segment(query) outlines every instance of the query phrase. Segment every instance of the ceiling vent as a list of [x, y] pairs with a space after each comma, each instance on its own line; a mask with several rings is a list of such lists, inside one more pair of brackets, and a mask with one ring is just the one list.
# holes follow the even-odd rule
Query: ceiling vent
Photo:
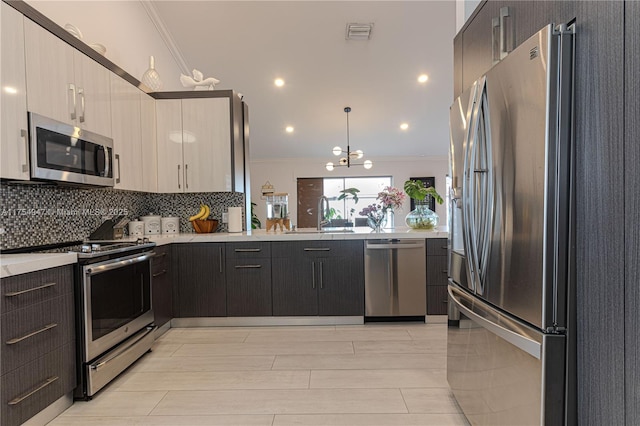
[[371, 38], [371, 32], [374, 24], [372, 23], [365, 24], [357, 23], [349, 23], [346, 27], [346, 32], [345, 39], [350, 40], [367, 40]]

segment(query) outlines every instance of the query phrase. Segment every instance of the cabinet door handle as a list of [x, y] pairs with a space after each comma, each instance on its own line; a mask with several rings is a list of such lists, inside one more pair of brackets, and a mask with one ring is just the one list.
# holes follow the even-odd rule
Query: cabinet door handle
[[219, 249], [219, 259], [220, 263], [219, 272], [222, 273], [223, 273], [223, 249], [221, 246]]
[[332, 249], [328, 248], [304, 248], [304, 251], [310, 251], [308, 252], [319, 251], [329, 251]]
[[319, 277], [320, 289], [323, 289], [323, 262], [319, 262]]
[[[500, 30], [500, 60], [507, 56], [508, 53], [513, 50], [511, 47], [507, 47], [507, 33], [506, 29], [505, 18], [510, 17], [510, 12], [509, 7], [501, 7], [500, 10], [499, 22]], [[512, 21], [511, 26], [511, 37], [512, 43], [515, 41], [513, 37], [515, 28]]]
[[24, 145], [25, 149], [25, 162], [22, 166], [22, 172], [24, 173], [28, 173], [29, 171], [29, 147], [28, 134], [27, 130], [21, 128], [20, 132], [20, 136]]
[[52, 283], [47, 283], [40, 286], [25, 290], [13, 292], [5, 293], [4, 297], [13, 297], [17, 296], [31, 292], [44, 289], [55, 286], [58, 283], [54, 282], [50, 282]]
[[181, 189], [180, 176], [180, 172], [181, 166], [179, 165], [177, 165], [178, 177], [178, 189]]
[[315, 269], [315, 262], [312, 262], [312, 288], [315, 289], [316, 287], [315, 274], [316, 276]]
[[499, 42], [500, 34], [500, 18], [494, 17], [492, 20], [491, 36], [492, 56], [493, 65], [500, 61], [500, 40]]
[[446, 250], [448, 249], [448, 246], [441, 246], [441, 249]]
[[166, 273], [167, 271], [168, 270], [163, 270], [159, 272], [151, 275], [153, 276], [151, 277], [155, 277], [154, 278], [162, 275]]
[[259, 248], [247, 248], [241, 249], [243, 248], [238, 248], [233, 251], [238, 252], [261, 252], [261, 249]]
[[81, 114], [79, 117], [80, 124], [85, 122], [85, 96], [84, 89], [79, 87], [78, 91], [78, 95], [80, 98]]
[[19, 397], [16, 397], [7, 403], [12, 406], [20, 403], [31, 396], [58, 380], [59, 376], [52, 376], [47, 379], [41, 384], [37, 387], [31, 391]]
[[12, 345], [20, 342], [34, 336], [46, 331], [54, 328], [58, 326], [57, 322], [50, 324], [44, 326], [44, 327], [40, 329], [23, 336], [18, 338], [14, 338], [7, 341], [6, 342], [7, 345]]
[[121, 175], [120, 162], [120, 158], [119, 154], [115, 154], [115, 160], [116, 160], [118, 165], [117, 166], [118, 176], [116, 179], [116, 184], [119, 184], [121, 181]]
[[260, 268], [263, 266], [259, 264], [252, 264], [250, 265], [236, 265], [235, 268], [238, 269], [253, 269]]
[[70, 92], [72, 102], [70, 104], [71, 109], [70, 107], [70, 119], [75, 121], [76, 117], [76, 88], [74, 84], [73, 83], [69, 83], [68, 88], [68, 92]]
[[446, 269], [442, 270], [441, 269], [441, 273], [447, 274], [448, 272], [448, 270]]
[[189, 188], [188, 183], [188, 164], [185, 164], [185, 188], [187, 189]]

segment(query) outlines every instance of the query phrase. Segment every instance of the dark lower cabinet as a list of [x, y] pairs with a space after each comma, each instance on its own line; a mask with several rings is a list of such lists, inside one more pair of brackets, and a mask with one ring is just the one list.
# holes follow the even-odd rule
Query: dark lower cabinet
[[427, 315], [446, 315], [448, 303], [447, 288], [448, 267], [447, 246], [447, 239], [438, 238], [436, 239], [427, 239], [426, 261], [427, 267]]
[[316, 315], [339, 316], [364, 316], [364, 254], [362, 241], [307, 241], [303, 242], [272, 242], [273, 253], [272, 266], [273, 316], [309, 316]]
[[224, 252], [225, 248], [224, 243], [190, 243], [186, 244], [174, 244], [173, 259], [172, 265], [174, 273], [173, 305], [174, 316], [179, 318], [192, 317], [205, 317], [226, 316], [226, 292]]
[[152, 305], [154, 313], [154, 321], [157, 326], [161, 327], [173, 318], [173, 295], [172, 272], [171, 268], [172, 260], [172, 245], [158, 246], [154, 250], [156, 254], [152, 261]]
[[1, 340], [0, 362], [1, 366], [0, 387], [0, 425], [5, 426], [20, 425], [63, 396], [71, 392], [76, 386], [76, 366], [73, 272], [72, 266], [68, 265], [1, 279], [0, 290], [3, 308], [0, 318]]
[[270, 242], [261, 242], [259, 243], [226, 243], [226, 256], [227, 316], [272, 316], [272, 291]]

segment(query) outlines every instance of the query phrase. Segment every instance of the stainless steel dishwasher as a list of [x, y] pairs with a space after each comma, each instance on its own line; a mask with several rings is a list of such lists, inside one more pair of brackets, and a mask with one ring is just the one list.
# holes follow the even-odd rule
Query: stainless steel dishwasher
[[365, 245], [365, 317], [414, 317], [426, 315], [426, 260], [425, 239], [384, 239], [382, 240], [366, 240]]

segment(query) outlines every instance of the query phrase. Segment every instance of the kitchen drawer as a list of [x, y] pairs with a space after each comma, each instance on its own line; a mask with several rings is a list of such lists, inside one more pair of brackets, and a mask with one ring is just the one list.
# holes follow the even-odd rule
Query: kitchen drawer
[[2, 308], [0, 311], [5, 314], [14, 310], [19, 309], [73, 292], [73, 267], [69, 265], [58, 267], [10, 277], [2, 278], [0, 287], [2, 295]]
[[447, 256], [448, 242], [446, 238], [432, 238], [430, 239], [426, 239], [427, 243], [427, 256]]
[[1, 413], [0, 424], [7, 426], [20, 425], [64, 395], [72, 391], [76, 385], [75, 354], [75, 340], [17, 369], [2, 376], [1, 381], [1, 395], [3, 407]]
[[447, 285], [443, 286], [435, 286], [427, 287], [427, 315], [447, 315], [448, 300]]
[[364, 255], [363, 240], [345, 241], [315, 241], [285, 242], [276, 242], [272, 243], [272, 252], [274, 258], [289, 257], [293, 259], [306, 259], [324, 257], [343, 257], [358, 256], [362, 259]]
[[448, 281], [448, 257], [444, 256], [427, 256], [427, 286], [447, 285]]
[[53, 350], [74, 339], [74, 302], [72, 293], [21, 309], [1, 315], [1, 333], [2, 338], [1, 367], [0, 374], [5, 374]]
[[272, 291], [271, 268], [271, 259], [259, 259], [227, 259], [226, 265], [227, 301], [227, 316], [272, 316]]
[[228, 259], [257, 258], [271, 258], [271, 243], [267, 242], [240, 242], [236, 243], [226, 243], [226, 255]]

